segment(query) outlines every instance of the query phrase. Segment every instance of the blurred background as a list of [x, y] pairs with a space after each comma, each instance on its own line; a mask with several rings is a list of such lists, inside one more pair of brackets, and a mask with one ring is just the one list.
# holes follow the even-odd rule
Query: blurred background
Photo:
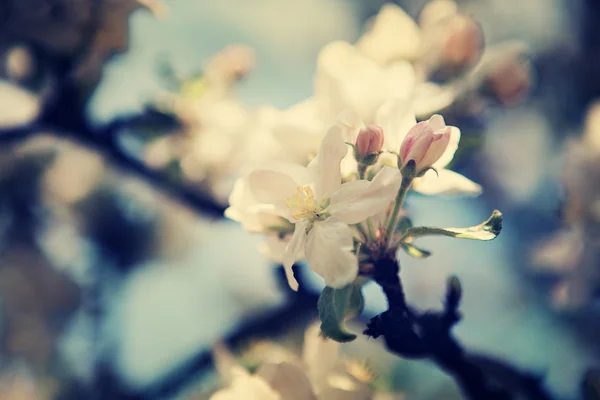
[[[377, 0], [226, 0], [0, 0], [0, 399], [205, 399], [218, 385], [210, 351], [222, 340], [238, 350], [263, 340], [284, 342], [299, 347], [305, 326], [316, 317], [316, 301], [322, 282], [312, 274], [302, 274], [302, 290], [290, 292], [281, 271], [258, 252], [259, 239], [222, 216], [234, 176], [255, 146], [237, 137], [241, 126], [253, 127], [264, 105], [285, 109], [311, 95], [318, 51], [333, 40], [355, 41], [384, 2]], [[441, 226], [469, 226], [484, 220], [494, 208], [505, 213], [503, 234], [491, 243], [426, 238], [424, 242], [435, 254], [425, 260], [401, 259], [406, 293], [419, 308], [440, 307], [447, 275], [458, 274], [464, 287], [463, 319], [455, 333], [467, 347], [504, 359], [541, 375], [557, 399], [581, 399], [583, 377], [600, 366], [600, 328], [597, 296], [600, 292], [600, 106], [595, 103], [600, 93], [600, 3], [592, 0], [457, 0], [460, 11], [480, 22], [487, 48], [514, 39], [526, 45], [528, 70], [507, 62], [489, 79], [486, 101], [466, 98], [444, 116], [463, 131], [461, 154], [452, 167], [484, 187], [481, 198], [446, 200], [413, 195], [407, 202], [414, 221]], [[394, 360], [375, 341], [359, 340], [343, 348], [350, 356], [371, 361], [393, 398], [422, 399], [461, 398], [453, 381], [427, 363]], [[361, 321], [386, 309], [385, 299], [376, 286], [366, 286], [367, 303]], [[229, 60], [229, 75], [213, 77], [218, 53], [232, 45], [242, 45]], [[203, 96], [209, 79], [227, 79], [227, 93]], [[396, 1], [416, 20], [427, 0]], [[186, 107], [186, 98], [206, 98], [200, 109]]]

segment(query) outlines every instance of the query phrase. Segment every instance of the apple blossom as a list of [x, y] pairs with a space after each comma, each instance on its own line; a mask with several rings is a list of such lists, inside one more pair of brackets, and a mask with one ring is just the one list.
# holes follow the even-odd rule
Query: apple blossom
[[441, 158], [450, 142], [451, 128], [445, 126], [443, 116], [435, 115], [427, 121], [420, 122], [410, 129], [403, 141], [399, 151], [400, 163], [400, 167], [404, 167], [409, 160], [414, 160], [416, 164], [416, 171], [417, 175], [433, 166], [433, 164]]
[[326, 284], [333, 287], [342, 287], [355, 280], [358, 270], [358, 260], [353, 251], [353, 232], [350, 226], [361, 222], [372, 216], [385, 210], [395, 196], [400, 186], [400, 173], [396, 168], [383, 167], [372, 180], [359, 180], [343, 183], [341, 178], [340, 163], [348, 151], [342, 135], [342, 128], [335, 124], [328, 132], [323, 141], [318, 155], [308, 167], [292, 164], [278, 163], [251, 171], [246, 177], [250, 189], [261, 209], [269, 209], [271, 213], [285, 219], [294, 225], [294, 233], [286, 248], [283, 261], [290, 284], [296, 290], [298, 286], [292, 274], [291, 267], [302, 250], [311, 268], [325, 279]]

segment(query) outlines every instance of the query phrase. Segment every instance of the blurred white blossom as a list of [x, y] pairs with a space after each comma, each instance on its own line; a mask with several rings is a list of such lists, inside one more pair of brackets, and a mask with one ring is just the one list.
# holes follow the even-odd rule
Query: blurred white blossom
[[599, 118], [600, 114], [600, 106], [597, 102], [589, 109], [584, 131], [582, 137], [569, 143], [565, 151], [562, 169], [562, 181], [566, 194], [563, 210], [565, 227], [539, 246], [534, 253], [534, 263], [539, 268], [543, 268], [557, 276], [559, 280], [552, 293], [552, 300], [557, 307], [565, 309], [580, 309], [590, 304], [594, 299], [600, 286], [600, 272], [597, 261], [600, 256], [600, 184], [600, 146], [598, 146], [600, 134]]
[[[315, 323], [308, 327], [304, 336], [304, 343], [301, 357], [284, 348], [279, 348], [273, 344], [266, 343], [255, 351], [261, 353], [257, 373], [250, 375], [224, 346], [217, 346], [214, 352], [215, 363], [223, 381], [228, 386], [214, 393], [210, 400], [274, 399], [299, 400], [329, 400], [333, 399], [370, 400], [379, 399], [383, 393], [375, 391], [370, 385], [374, 377], [357, 363], [349, 362], [338, 356], [339, 344], [320, 335], [319, 324]], [[254, 353], [251, 347], [248, 352]]]

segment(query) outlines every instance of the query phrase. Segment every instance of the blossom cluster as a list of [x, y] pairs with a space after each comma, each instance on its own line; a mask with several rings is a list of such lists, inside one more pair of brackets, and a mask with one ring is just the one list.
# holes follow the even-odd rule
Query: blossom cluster
[[[448, 1], [436, 1], [423, 11], [420, 27], [397, 6], [388, 4], [383, 7], [365, 34], [354, 44], [338, 41], [326, 45], [319, 54], [313, 96], [284, 111], [267, 108], [260, 110], [253, 142], [262, 149], [251, 154], [261, 154], [246, 167], [234, 185], [226, 215], [242, 224], [246, 230], [266, 235], [263, 250], [271, 259], [284, 265], [290, 286], [294, 289], [299, 288], [291, 269], [294, 263], [306, 259], [311, 269], [321, 276], [329, 287], [342, 288], [354, 282], [359, 275], [368, 275], [369, 264], [375, 260], [394, 256], [400, 247], [415, 256], [423, 257], [430, 253], [418, 249], [412, 243], [415, 236], [423, 234], [444, 234], [457, 237], [469, 237], [451, 230], [414, 230], [406, 233], [406, 216], [401, 205], [409, 189], [428, 195], [478, 195], [482, 188], [467, 178], [447, 168], [458, 148], [461, 134], [457, 127], [447, 126], [443, 117], [431, 111], [448, 106], [431, 93], [431, 84], [422, 77], [439, 70], [447, 61], [447, 41], [431, 40], [432, 32], [443, 30], [451, 35], [467, 35], [471, 41], [480, 39], [476, 24], [465, 28], [464, 19]], [[470, 57], [449, 57], [463, 68], [478, 63], [480, 45], [466, 46]], [[433, 51], [441, 52], [435, 63], [430, 58]], [[456, 22], [461, 29], [450, 29]]]
[[[350, 112], [346, 112], [335, 124], [327, 130], [316, 156], [306, 165], [276, 161], [247, 170], [235, 185], [226, 214], [231, 218], [240, 221], [247, 230], [267, 234], [271, 256], [282, 261], [291, 287], [298, 289], [291, 267], [297, 261], [305, 257], [313, 270], [321, 276], [329, 287], [341, 288], [353, 282], [358, 276], [360, 259], [364, 255], [382, 257], [395, 252], [402, 241], [396, 226], [400, 221], [396, 200], [412, 185], [415, 189], [435, 187], [437, 181], [442, 182], [447, 175], [474, 188], [479, 187], [467, 179], [444, 168], [452, 158], [458, 144], [459, 130], [445, 125], [443, 117], [436, 115], [407, 129], [405, 125], [395, 129], [393, 122], [382, 126], [376, 125], [348, 124], [348, 116], [358, 117]], [[396, 152], [385, 149], [385, 143], [401, 142]], [[445, 188], [454, 192], [460, 189], [460, 184], [449, 182]]]
[[[310, 325], [304, 335], [304, 341], [300, 357], [287, 348], [268, 342], [257, 343], [242, 354], [242, 361], [251, 366], [258, 366], [253, 375], [224, 346], [218, 345], [213, 353], [217, 370], [222, 380], [228, 383], [228, 387], [219, 390], [213, 394], [210, 400], [233, 400], [242, 399], [253, 400], [306, 399], [316, 400], [345, 399], [384, 400], [391, 395], [381, 389], [375, 390], [373, 384], [376, 377], [368, 366], [341, 354], [339, 343], [327, 339], [319, 335], [319, 323]], [[254, 357], [253, 353], [261, 353]]]
[[590, 108], [587, 115], [584, 131], [582, 136], [569, 142], [564, 153], [561, 179], [566, 197], [563, 204], [564, 228], [538, 247], [534, 253], [534, 266], [542, 268], [556, 277], [557, 282], [552, 291], [552, 304], [558, 308], [565, 310], [581, 310], [593, 303], [597, 296], [597, 290], [600, 279], [600, 270], [596, 261], [600, 255], [600, 165], [600, 103], [595, 103]]
[[[362, 126], [375, 125], [386, 129], [383, 150], [397, 152], [403, 136], [392, 132], [407, 131], [417, 118], [424, 121], [439, 112], [459, 114], [467, 109], [479, 110], [483, 99], [493, 98], [503, 104], [513, 103], [521, 97], [528, 85], [528, 72], [519, 61], [523, 48], [519, 43], [505, 43], [484, 49], [482, 31], [476, 21], [459, 11], [452, 0], [435, 0], [428, 4], [416, 22], [396, 5], [386, 3], [367, 26], [366, 32], [354, 43], [335, 41], [324, 46], [318, 54], [313, 96], [283, 110], [267, 105], [252, 109], [236, 98], [234, 91], [235, 83], [250, 73], [253, 65], [252, 49], [242, 46], [232, 46], [215, 55], [198, 76], [182, 77], [171, 74], [172, 89], [156, 101], [156, 108], [174, 116], [183, 125], [174, 134], [155, 137], [146, 148], [142, 157], [151, 167], [171, 170], [175, 165], [186, 182], [199, 185], [219, 200], [226, 200], [236, 174], [244, 164], [259, 164], [269, 161], [292, 161], [306, 166], [315, 156], [326, 132], [341, 118], [343, 123], [356, 131]], [[474, 194], [480, 191], [480, 187], [448, 170], [442, 170], [433, 184], [434, 171], [430, 171], [415, 186], [416, 190], [428, 194], [467, 192]], [[450, 147], [457, 146], [460, 132], [452, 130]], [[344, 172], [351, 171], [353, 160], [346, 158], [342, 167]], [[394, 163], [393, 157], [387, 152], [380, 157]], [[344, 140], [353, 141], [350, 133]]]

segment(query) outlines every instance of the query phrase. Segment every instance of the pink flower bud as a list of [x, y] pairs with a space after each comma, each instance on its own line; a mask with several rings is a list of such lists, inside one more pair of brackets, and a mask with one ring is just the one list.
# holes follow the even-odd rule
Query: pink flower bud
[[451, 128], [446, 126], [443, 117], [439, 115], [434, 115], [427, 121], [421, 122], [411, 128], [401, 145], [399, 152], [401, 163], [403, 167], [409, 160], [414, 160], [416, 164], [416, 173], [418, 174], [430, 167], [442, 157], [450, 142]]
[[383, 130], [380, 126], [370, 125], [361, 129], [356, 140], [355, 146], [357, 154], [357, 158], [363, 159], [368, 156], [380, 152], [383, 146], [384, 140], [384, 134]]
[[473, 19], [467, 16], [457, 15], [449, 21], [446, 29], [447, 37], [442, 47], [441, 64], [451, 68], [464, 68], [475, 64], [479, 59], [482, 53], [483, 47], [483, 34], [480, 25]]
[[509, 106], [514, 105], [520, 102], [526, 94], [531, 85], [530, 71], [526, 62], [521, 61], [517, 55], [511, 55], [499, 61], [493, 70], [489, 74], [487, 78], [487, 84], [492, 94], [503, 104]]

